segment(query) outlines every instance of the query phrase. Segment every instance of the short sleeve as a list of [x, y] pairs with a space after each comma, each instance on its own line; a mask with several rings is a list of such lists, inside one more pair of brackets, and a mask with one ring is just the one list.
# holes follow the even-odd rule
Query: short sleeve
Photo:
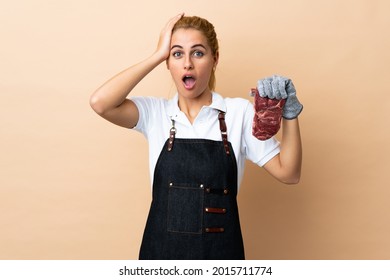
[[131, 97], [131, 99], [135, 104], [137, 107], [139, 113], [139, 117], [138, 121], [136, 125], [133, 129], [142, 133], [143, 134], [147, 137], [150, 126], [151, 119], [152, 113], [154, 113], [158, 107], [159, 106], [156, 106], [158, 102], [158, 99], [153, 97]]

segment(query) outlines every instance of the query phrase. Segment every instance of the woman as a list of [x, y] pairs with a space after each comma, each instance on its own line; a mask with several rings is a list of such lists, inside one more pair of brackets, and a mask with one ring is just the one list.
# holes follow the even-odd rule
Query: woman
[[[239, 98], [224, 98], [214, 92], [215, 80], [214, 72], [219, 58], [218, 43], [214, 28], [207, 20], [197, 17], [188, 17], [180, 14], [169, 20], [161, 33], [156, 51], [147, 59], [123, 71], [112, 78], [95, 91], [90, 100], [91, 107], [102, 117], [115, 124], [142, 132], [149, 141], [150, 173], [153, 186], [153, 198], [139, 255], [140, 259], [245, 259], [236, 199], [238, 188], [242, 178], [245, 159], [249, 159], [263, 167], [278, 180], [288, 184], [293, 184], [299, 182], [301, 165], [301, 142], [297, 117], [301, 109], [293, 116], [283, 120], [283, 131], [281, 144], [274, 138], [264, 141], [257, 140], [252, 134], [253, 106], [249, 101]], [[151, 97], [134, 97], [127, 99], [128, 95], [137, 84], [158, 65], [165, 61], [177, 88], [177, 94], [170, 100]], [[282, 77], [275, 77], [258, 81], [262, 96], [274, 97], [284, 90], [275, 85]]]

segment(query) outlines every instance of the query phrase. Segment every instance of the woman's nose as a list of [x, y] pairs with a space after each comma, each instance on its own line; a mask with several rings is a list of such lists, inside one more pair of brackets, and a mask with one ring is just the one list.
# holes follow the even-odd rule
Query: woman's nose
[[184, 64], [184, 67], [186, 70], [193, 69], [193, 64], [191, 58], [192, 57], [186, 56]]

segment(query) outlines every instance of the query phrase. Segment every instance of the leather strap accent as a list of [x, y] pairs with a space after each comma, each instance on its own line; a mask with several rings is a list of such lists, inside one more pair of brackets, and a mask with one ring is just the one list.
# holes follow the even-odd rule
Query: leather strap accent
[[205, 210], [205, 212], [210, 213], [221, 214], [225, 214], [227, 212], [226, 208], [218, 208], [206, 207]]
[[214, 227], [210, 228], [205, 228], [205, 232], [208, 233], [220, 233], [224, 232], [224, 228], [220, 227]]
[[170, 120], [172, 121], [172, 126], [170, 130], [170, 134], [168, 144], [167, 150], [170, 151], [172, 150], [175, 137], [176, 132], [176, 128], [174, 126], [174, 120]]
[[225, 121], [225, 112], [220, 111], [218, 117], [220, 125], [221, 134], [222, 136], [222, 140], [224, 145], [225, 151], [227, 155], [230, 155], [230, 152], [227, 137], [227, 129]]
[[214, 188], [206, 187], [205, 190], [206, 193], [226, 195], [230, 194], [229, 193], [229, 189], [227, 188], [222, 189], [216, 188]]

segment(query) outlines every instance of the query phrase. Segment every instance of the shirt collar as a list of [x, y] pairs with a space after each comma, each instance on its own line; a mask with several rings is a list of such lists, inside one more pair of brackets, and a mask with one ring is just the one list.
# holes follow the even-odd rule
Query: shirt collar
[[[219, 111], [222, 111], [226, 113], [226, 105], [224, 99], [220, 94], [213, 92], [212, 93], [212, 103], [208, 106], [203, 106], [215, 109]], [[174, 119], [175, 118], [181, 113], [180, 109], [178, 105], [178, 94], [177, 92], [173, 98], [169, 100], [168, 110], [167, 110], [169, 117]]]

